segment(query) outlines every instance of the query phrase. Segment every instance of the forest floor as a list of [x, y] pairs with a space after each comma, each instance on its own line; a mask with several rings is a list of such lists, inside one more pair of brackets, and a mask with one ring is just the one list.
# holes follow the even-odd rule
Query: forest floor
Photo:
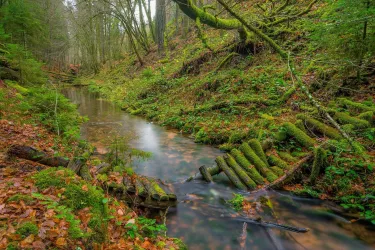
[[[293, 164], [313, 150], [299, 141], [297, 134], [280, 139], [280, 135], [285, 134], [285, 123], [290, 122], [302, 130], [312, 139], [315, 149], [324, 143], [330, 145], [327, 155], [327, 162], [320, 172], [315, 185], [308, 182], [313, 163], [309, 162], [284, 188], [299, 195], [332, 200], [343, 206], [348, 212], [356, 213], [358, 217], [375, 222], [374, 203], [375, 194], [374, 177], [375, 138], [374, 117], [375, 107], [374, 96], [375, 76], [370, 74], [366, 81], [360, 83], [349, 73], [343, 74], [327, 65], [314, 64], [315, 60], [305, 60], [311, 53], [309, 43], [304, 41], [299, 44], [298, 53], [296, 57], [297, 67], [304, 75], [303, 80], [309, 87], [314, 96], [318, 96], [320, 100], [348, 134], [355, 140], [356, 153], [337, 131], [329, 135], [318, 126], [333, 126], [318, 114], [301, 91], [295, 89], [288, 67], [279, 57], [259, 44], [237, 49], [238, 54], [227, 60], [230, 52], [222, 48], [233, 43], [231, 36], [222, 36], [218, 30], [208, 30], [207, 35], [216, 53], [208, 51], [195, 36], [193, 32], [188, 33], [188, 38], [178, 37], [168, 43], [168, 51], [162, 57], [155, 50], [148, 54], [146, 64], [140, 66], [135, 59], [116, 62], [112, 69], [105, 68], [96, 76], [79, 78], [78, 82], [88, 84], [91, 91], [98, 92], [131, 114], [140, 115], [160, 125], [175, 128], [189, 135], [198, 143], [212, 144], [228, 152], [253, 138], [263, 142], [269, 140], [276, 141], [266, 155], [280, 156], [287, 164]], [[310, 124], [305, 120], [311, 118], [319, 123]]]
[[183, 249], [182, 244], [179, 240], [166, 237], [158, 234], [160, 230], [154, 220], [141, 217], [125, 203], [110, 196], [93, 182], [85, 182], [73, 172], [65, 168], [51, 168], [35, 162], [16, 158], [8, 158], [7, 151], [11, 145], [25, 145], [33, 147], [52, 156], [62, 156], [70, 158], [79, 150], [79, 141], [74, 139], [67, 140], [59, 137], [44, 125], [37, 121], [34, 113], [20, 110], [20, 105], [31, 104], [32, 95], [19, 92], [25, 88], [17, 90], [1, 82], [0, 91], [0, 187], [2, 191], [0, 195], [0, 249], [49, 249], [53, 248], [68, 249]]

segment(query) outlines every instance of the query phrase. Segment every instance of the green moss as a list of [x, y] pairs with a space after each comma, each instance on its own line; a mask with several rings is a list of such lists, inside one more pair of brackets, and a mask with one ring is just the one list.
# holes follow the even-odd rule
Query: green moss
[[254, 164], [258, 171], [270, 182], [276, 181], [277, 177], [267, 166], [256, 154], [247, 143], [243, 143], [240, 147], [240, 149], [246, 158], [253, 164]]
[[361, 103], [355, 102], [352, 101], [345, 98], [338, 98], [339, 104], [343, 107], [344, 107], [355, 110], [356, 111], [371, 111], [375, 112], [375, 107], [371, 107]]
[[103, 206], [102, 201], [104, 198], [104, 193], [100, 190], [96, 189], [96, 187], [91, 185], [86, 185], [89, 191], [84, 191], [82, 188], [82, 184], [70, 184], [65, 187], [63, 203], [74, 210], [79, 210], [86, 207], [92, 207], [92, 209], [100, 213], [104, 212], [103, 211]]
[[20, 236], [23, 238], [29, 237], [28, 236], [33, 234], [34, 235], [38, 235], [39, 229], [37, 225], [31, 222], [26, 222], [22, 224], [21, 224], [19, 228], [16, 230], [16, 234], [22, 235]]
[[75, 174], [72, 170], [65, 168], [59, 167], [61, 168], [51, 168], [43, 170], [37, 173], [32, 177], [34, 180], [37, 187], [42, 190], [52, 186], [59, 188], [62, 188], [66, 186], [66, 181], [70, 180], [75, 178]]
[[297, 159], [287, 152], [278, 152], [279, 155], [281, 159], [287, 162], [292, 163], [297, 162], [298, 159]]
[[325, 150], [323, 148], [319, 147], [314, 150], [314, 160], [312, 170], [309, 179], [310, 184], [315, 184], [316, 180], [320, 173], [322, 169], [326, 166], [327, 158], [327, 154]]
[[280, 131], [278, 131], [274, 136], [274, 137], [277, 142], [281, 142], [286, 140], [287, 138], [287, 132], [284, 130]]
[[313, 139], [310, 137], [308, 135], [298, 128], [293, 124], [289, 122], [287, 122], [283, 124], [284, 129], [285, 127], [286, 132], [289, 136], [294, 137], [297, 142], [304, 146], [308, 148], [313, 147], [315, 143], [314, 139]]
[[350, 134], [354, 132], [355, 128], [356, 127], [352, 124], [344, 124], [346, 125], [342, 125], [341, 127], [346, 133]]
[[220, 156], [215, 159], [215, 160], [220, 169], [225, 173], [228, 178], [233, 184], [235, 187], [241, 190], [245, 190], [247, 189], [246, 187], [241, 181], [234, 171], [228, 166], [226, 162], [222, 156]]
[[241, 143], [244, 138], [246, 138], [246, 133], [235, 131], [234, 133], [233, 131], [229, 138], [229, 141], [228, 142], [233, 144], [234, 143]]
[[182, 240], [178, 238], [174, 238], [173, 241], [177, 246], [178, 246], [179, 250], [186, 250], [188, 249], [186, 245]]
[[304, 122], [302, 120], [298, 119], [295, 123], [295, 126], [301, 130], [305, 133], [307, 133]]
[[235, 149], [234, 148], [231, 152], [231, 155], [242, 168], [247, 172], [251, 179], [255, 181], [258, 184], [264, 184], [264, 180], [262, 176], [259, 173], [251, 164], [242, 154], [239, 150]]
[[334, 118], [342, 124], [352, 124], [357, 129], [366, 128], [370, 127], [370, 123], [368, 121], [353, 117], [345, 113], [339, 112], [335, 112], [334, 117]]
[[374, 124], [375, 120], [375, 116], [374, 113], [375, 111], [370, 111], [362, 113], [359, 115], [358, 116], [359, 119], [368, 121], [370, 124]]
[[237, 175], [246, 186], [250, 189], [254, 189], [258, 186], [256, 184], [247, 174], [237, 163], [233, 157], [231, 155], [227, 154], [224, 158], [229, 166], [231, 168], [232, 168]]
[[29, 195], [19, 194], [17, 194], [12, 196], [6, 201], [9, 202], [17, 202], [21, 201], [21, 200], [27, 204], [29, 204], [33, 202], [33, 198]]
[[230, 152], [231, 150], [235, 148], [235, 145], [230, 143], [223, 143], [225, 144], [221, 144], [219, 147], [219, 149], [226, 152]]
[[274, 172], [272, 173], [275, 173], [278, 177], [279, 175], [279, 177], [284, 175], [284, 171], [280, 168], [276, 166], [273, 166], [269, 168]]
[[264, 152], [260, 143], [257, 139], [250, 139], [248, 143], [249, 145], [261, 160], [269, 167], [267, 160], [267, 158]]
[[274, 155], [270, 155], [269, 157], [268, 155], [268, 161], [270, 165], [271, 163], [271, 165], [279, 167], [281, 169], [286, 169], [286, 170], [291, 168], [291, 166], [287, 163], [278, 157]]

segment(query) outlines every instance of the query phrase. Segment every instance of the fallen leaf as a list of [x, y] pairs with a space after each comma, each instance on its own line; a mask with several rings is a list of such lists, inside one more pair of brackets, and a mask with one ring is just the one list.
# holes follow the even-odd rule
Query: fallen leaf
[[34, 249], [44, 249], [46, 248], [45, 244], [41, 241], [34, 241], [32, 245]]
[[83, 185], [82, 188], [82, 190], [87, 192], [88, 190], [88, 189], [87, 185]]
[[23, 240], [22, 240], [20, 244], [22, 248], [26, 248], [28, 246], [33, 243], [34, 239], [34, 235], [32, 234], [30, 235]]
[[67, 245], [67, 242], [65, 238], [58, 238], [56, 242], [56, 245], [62, 247]]

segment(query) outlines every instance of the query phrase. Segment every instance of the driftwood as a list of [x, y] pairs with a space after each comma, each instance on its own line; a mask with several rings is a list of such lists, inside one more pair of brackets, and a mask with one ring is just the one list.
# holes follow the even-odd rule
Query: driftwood
[[301, 228], [288, 225], [281, 224], [273, 222], [269, 222], [263, 221], [259, 218], [251, 219], [253, 218], [246, 218], [238, 217], [240, 218], [235, 218], [235, 220], [257, 225], [264, 227], [273, 228], [277, 228], [293, 232], [300, 233], [305, 233], [309, 231], [309, 229], [307, 228]]

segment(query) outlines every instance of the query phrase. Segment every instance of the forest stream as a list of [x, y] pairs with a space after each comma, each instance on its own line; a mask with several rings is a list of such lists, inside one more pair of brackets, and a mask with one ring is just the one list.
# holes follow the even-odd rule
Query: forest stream
[[[177, 131], [169, 130], [149, 122], [142, 118], [125, 113], [115, 106], [83, 88], [67, 88], [62, 93], [79, 106], [79, 112], [90, 120], [81, 126], [81, 136], [95, 146], [99, 152], [105, 153], [108, 135], [115, 133], [121, 135], [132, 133], [138, 136], [132, 146], [142, 150], [152, 152], [152, 158], [148, 161], [135, 163], [137, 173], [161, 179], [171, 185], [171, 189], [176, 193], [179, 201], [177, 207], [169, 209], [167, 217], [168, 237], [180, 237], [187, 245], [189, 249], [333, 249], [373, 249], [375, 245], [375, 232], [370, 230], [368, 226], [357, 223], [352, 224], [349, 220], [329, 212], [327, 208], [330, 203], [314, 199], [295, 197], [287, 193], [272, 191], [265, 193], [256, 193], [252, 195], [268, 195], [272, 202], [276, 217], [284, 224], [309, 228], [309, 232], [301, 234], [284, 231], [277, 228], [268, 229], [252, 224], [247, 225], [246, 241], [240, 239], [243, 232], [243, 222], [236, 219], [236, 211], [225, 201], [232, 198], [234, 193], [238, 191], [228, 186], [228, 182], [225, 178], [215, 177], [215, 183], [209, 184], [202, 181], [183, 182], [186, 178], [196, 173], [201, 165], [213, 166], [215, 157], [223, 153], [218, 149], [207, 145], [197, 144], [191, 139], [181, 134]], [[252, 197], [251, 193], [246, 196]]]

